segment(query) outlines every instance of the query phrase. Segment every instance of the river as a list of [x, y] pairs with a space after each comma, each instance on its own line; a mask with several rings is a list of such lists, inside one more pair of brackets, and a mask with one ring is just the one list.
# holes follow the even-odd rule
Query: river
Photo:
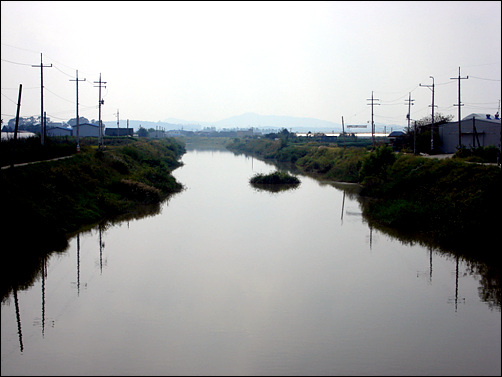
[[404, 242], [367, 225], [355, 193], [300, 175], [300, 187], [275, 193], [250, 186], [249, 177], [276, 169], [263, 161], [222, 150], [189, 150], [183, 157], [184, 166], [172, 173], [186, 188], [163, 203], [158, 214], [110, 224], [81, 233], [70, 239], [66, 251], [49, 255], [32, 285], [13, 291], [1, 306], [1, 375], [501, 375], [501, 308], [483, 298], [480, 275], [464, 260], [417, 243]]

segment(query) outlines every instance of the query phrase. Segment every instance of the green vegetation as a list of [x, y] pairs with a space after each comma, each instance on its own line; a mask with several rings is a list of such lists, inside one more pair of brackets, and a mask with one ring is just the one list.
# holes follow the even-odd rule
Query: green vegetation
[[71, 155], [76, 153], [76, 140], [72, 138], [60, 137], [62, 138], [47, 138], [45, 141], [45, 145], [41, 145], [40, 137], [30, 137], [28, 138], [23, 138], [16, 141], [12, 139], [4, 140], [0, 143], [0, 158], [1, 166], [7, 166], [13, 163], [21, 163], [51, 159]]
[[488, 147], [466, 148], [464, 147], [460, 149], [454, 154], [453, 158], [460, 159], [464, 161], [470, 162], [485, 163], [497, 163], [497, 157], [499, 153], [499, 149], [494, 146]]
[[450, 159], [442, 160], [428, 159], [405, 155], [397, 157], [393, 163], [382, 159], [381, 163], [382, 169], [379, 176], [364, 177], [361, 195], [379, 199], [368, 202], [365, 210], [367, 215], [378, 223], [398, 229], [404, 232], [426, 234], [434, 241], [446, 247], [469, 249], [471, 254], [481, 254], [482, 247], [497, 244], [498, 232], [501, 224], [500, 215], [502, 208], [502, 178], [500, 167], [465, 163]]
[[[181, 190], [182, 186], [171, 175], [172, 170], [181, 165], [180, 158], [185, 151], [183, 144], [173, 139], [139, 140], [117, 138], [106, 140], [105, 148], [97, 149], [97, 140], [86, 139], [79, 155], [73, 149], [66, 151], [73, 157], [61, 160], [40, 162], [1, 170], [3, 229], [5, 235], [2, 250], [1, 286], [2, 300], [13, 289], [31, 285], [38, 274], [49, 252], [63, 252], [68, 246], [67, 236], [92, 227], [97, 224], [102, 228], [111, 222], [142, 217], [157, 213], [160, 209], [160, 204], [172, 194]], [[40, 159], [40, 155], [30, 150], [31, 140], [19, 142], [18, 156], [26, 161]], [[37, 143], [34, 147], [43, 154], [57, 156], [54, 149], [59, 150], [61, 146], [48, 143], [39, 149], [40, 138], [33, 138]], [[2, 149], [9, 143], [2, 142]]]
[[117, 147], [108, 146], [103, 149], [86, 148], [80, 153], [68, 159], [44, 162], [1, 170], [1, 179], [4, 219], [8, 225], [8, 233], [20, 239], [28, 233], [30, 239], [42, 242], [47, 234], [65, 234], [75, 231], [85, 225], [96, 223], [105, 218], [122, 215], [134, 210], [137, 206], [158, 203], [166, 198], [170, 194], [181, 190], [182, 186], [170, 175], [171, 171], [180, 165], [179, 159], [185, 150], [183, 145], [173, 139], [143, 140]]
[[493, 254], [493, 246], [498, 244], [498, 232], [501, 225], [502, 201], [502, 173], [498, 166], [467, 163], [473, 160], [471, 153], [477, 153], [477, 158], [484, 154], [491, 156], [494, 152], [490, 149], [470, 152], [462, 151], [453, 159], [439, 160], [404, 154], [397, 154], [388, 146], [381, 146], [372, 151], [365, 148], [343, 148], [312, 143], [304, 144], [286, 143], [282, 140], [252, 139], [236, 139], [227, 148], [240, 153], [245, 152], [278, 162], [289, 162], [302, 172], [323, 179], [359, 183], [362, 188], [360, 194], [365, 199], [363, 209], [367, 219], [375, 226], [392, 228], [406, 235], [423, 236], [442, 248], [462, 250], [462, 254], [480, 259], [498, 257]]
[[192, 136], [187, 136], [177, 137], [175, 138], [185, 144], [187, 149], [195, 148], [198, 149], [219, 149], [226, 150], [226, 146], [233, 140], [229, 137], [220, 137], [198, 136], [194, 135]]
[[362, 159], [370, 153], [366, 148], [350, 147], [345, 148], [334, 145], [329, 147], [325, 143], [307, 142], [299, 142], [296, 140], [290, 143], [284, 141], [284, 139], [271, 140], [266, 138], [258, 139], [245, 138], [241, 139], [235, 139], [226, 147], [235, 153], [248, 153], [268, 160], [272, 160], [282, 163], [288, 163], [292, 164], [303, 172], [320, 178], [354, 183], [359, 182], [359, 171], [362, 165]]
[[250, 180], [251, 184], [278, 184], [285, 185], [283, 184], [295, 185], [300, 184], [300, 180], [297, 177], [293, 176], [286, 172], [278, 171], [268, 174], [263, 174], [259, 173], [254, 176]]

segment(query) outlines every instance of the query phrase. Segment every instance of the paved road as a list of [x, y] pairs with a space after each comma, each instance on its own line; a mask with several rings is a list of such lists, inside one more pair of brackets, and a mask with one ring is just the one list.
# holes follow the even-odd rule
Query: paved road
[[[43, 162], [52, 161], [69, 158], [73, 157], [73, 155], [69, 155], [71, 156], [65, 156], [48, 160], [44, 160], [31, 162], [15, 164], [13, 165], [14, 167], [23, 166], [27, 165], [32, 164]], [[11, 167], [11, 165], [5, 165], [7, 166], [2, 166], [1, 169], [6, 169]]]

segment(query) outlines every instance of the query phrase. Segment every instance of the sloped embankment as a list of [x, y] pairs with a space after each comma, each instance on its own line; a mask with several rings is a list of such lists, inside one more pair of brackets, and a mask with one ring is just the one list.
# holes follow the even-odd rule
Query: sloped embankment
[[160, 140], [138, 141], [126, 146], [108, 148], [104, 150], [88, 149], [69, 159], [41, 163], [2, 170], [1, 177], [4, 229], [10, 240], [31, 240], [38, 245], [43, 244], [45, 240], [57, 234], [64, 235], [86, 225], [95, 223], [105, 218], [112, 217], [127, 213], [142, 204], [159, 203], [172, 193], [180, 191], [183, 187], [171, 175], [172, 170], [181, 165], [180, 158], [185, 151], [184, 146], [173, 139]]

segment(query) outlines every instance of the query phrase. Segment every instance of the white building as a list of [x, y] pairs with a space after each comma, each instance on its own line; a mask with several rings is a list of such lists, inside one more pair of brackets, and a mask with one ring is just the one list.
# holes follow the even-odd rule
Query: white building
[[[493, 116], [489, 114], [479, 114], [473, 113], [463, 118], [460, 124], [461, 135], [460, 144], [467, 148], [472, 148], [494, 146], [500, 148], [501, 138], [501, 121], [498, 115]], [[459, 144], [459, 121], [449, 122], [443, 125], [439, 126], [439, 135], [441, 142], [439, 149], [442, 153], [455, 153]]]

